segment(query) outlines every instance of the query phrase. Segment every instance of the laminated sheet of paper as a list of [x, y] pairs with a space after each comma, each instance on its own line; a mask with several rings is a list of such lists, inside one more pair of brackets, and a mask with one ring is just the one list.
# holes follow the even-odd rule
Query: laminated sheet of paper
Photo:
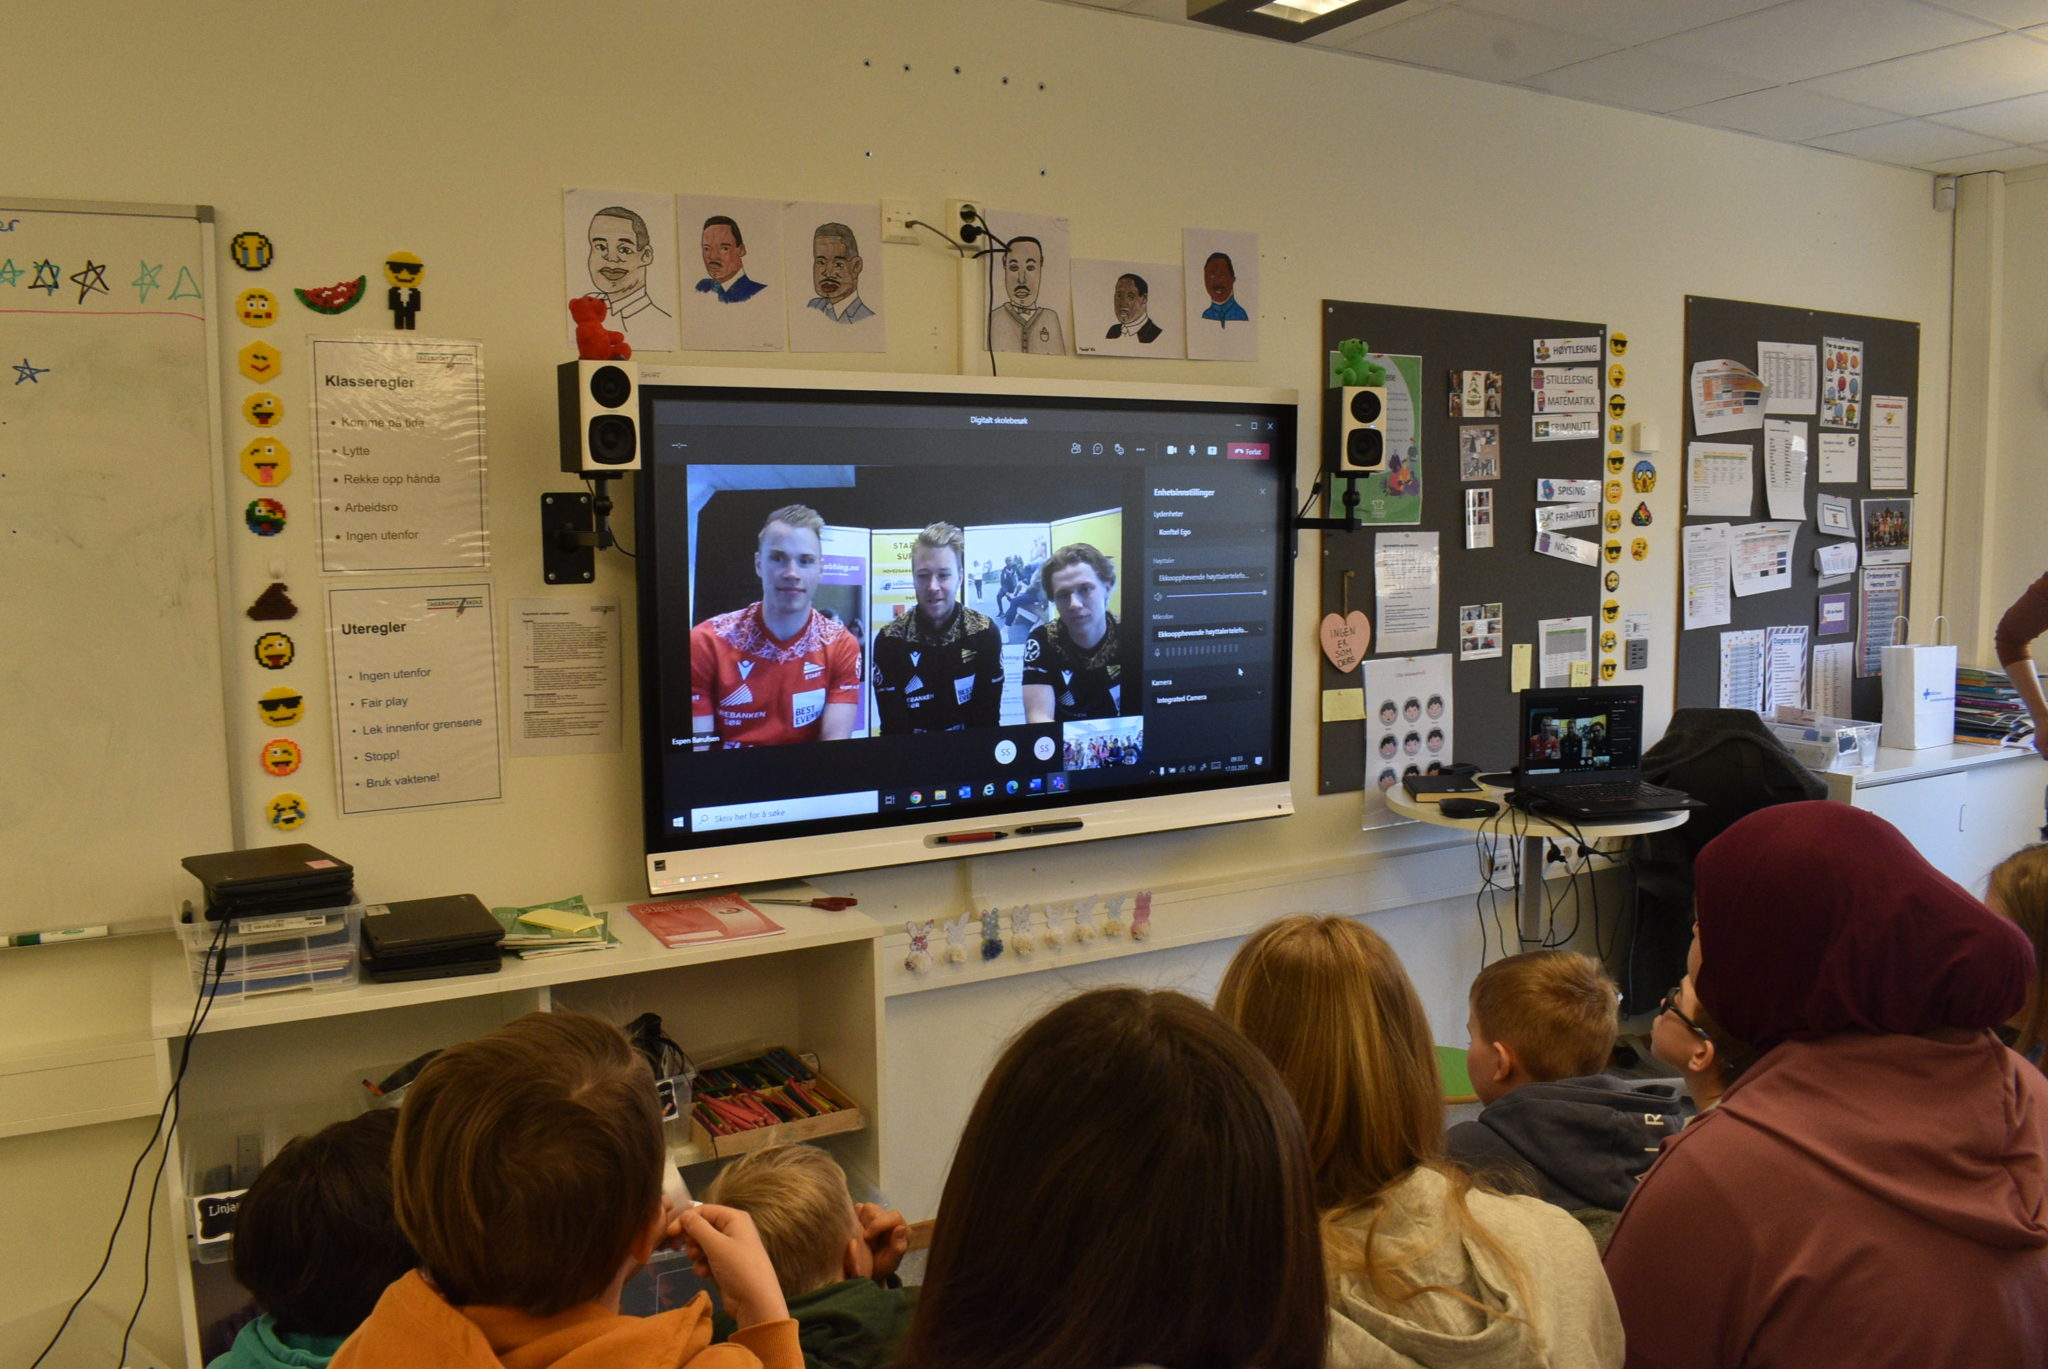
[[1823, 637], [1848, 635], [1853, 629], [1853, 607], [1854, 595], [1850, 593], [1824, 593], [1818, 597], [1816, 615], [1816, 635]]
[[1857, 676], [1864, 678], [1882, 675], [1882, 650], [1893, 644], [1894, 620], [1904, 611], [1903, 602], [1906, 568], [1901, 566], [1866, 567], [1861, 576], [1857, 650]]
[[1864, 564], [1868, 566], [1903, 565], [1911, 563], [1914, 501], [1907, 498], [1861, 500], [1860, 515]]
[[1767, 388], [1766, 413], [1812, 415], [1817, 409], [1819, 358], [1814, 344], [1791, 344], [1760, 341], [1757, 345], [1759, 377]]
[[1690, 372], [1689, 389], [1696, 433], [1709, 434], [1757, 429], [1762, 422], [1768, 391], [1761, 377], [1739, 362], [1730, 359], [1696, 361]]
[[1458, 659], [1462, 661], [1497, 658], [1503, 654], [1504, 630], [1504, 612], [1502, 603], [1493, 603], [1462, 605], [1459, 611]]
[[1370, 658], [1363, 663], [1363, 686], [1366, 711], [1365, 748], [1365, 827], [1380, 826], [1394, 820], [1385, 807], [1384, 794], [1408, 776], [1437, 772], [1453, 758], [1453, 730], [1452, 655], [1445, 653], [1416, 656]]
[[1560, 502], [1597, 504], [1602, 496], [1602, 485], [1598, 479], [1575, 479], [1541, 478], [1536, 483], [1536, 500], [1543, 503]]
[[1537, 626], [1539, 655], [1538, 688], [1570, 688], [1574, 664], [1590, 670], [1593, 650], [1593, 618], [1589, 616], [1540, 619]]
[[1538, 533], [1585, 527], [1598, 527], [1602, 511], [1597, 503], [1540, 506], [1534, 510], [1535, 529]]
[[509, 753], [516, 756], [617, 752], [621, 743], [621, 604], [617, 598], [546, 598], [515, 599], [509, 606], [513, 675]]
[[1741, 597], [1790, 588], [1793, 547], [1800, 523], [1760, 522], [1733, 526], [1730, 533], [1731, 581], [1734, 594]]
[[1809, 632], [1805, 625], [1785, 625], [1766, 628], [1765, 655], [1767, 678], [1767, 692], [1762, 711], [1767, 713], [1778, 706], [1804, 707], [1806, 703], [1806, 667]]
[[348, 815], [500, 799], [502, 792], [497, 651], [491, 585], [476, 583], [329, 590], [327, 619], [341, 811]]
[[1864, 379], [1864, 343], [1855, 339], [1823, 338], [1820, 420], [1824, 426], [1858, 428], [1865, 409]]
[[1377, 615], [1374, 649], [1387, 653], [1410, 653], [1434, 650], [1438, 639], [1440, 575], [1439, 533], [1433, 532], [1375, 534], [1374, 563]]
[[1730, 568], [1730, 524], [1702, 524], [1686, 526], [1682, 534], [1682, 555], [1683, 629], [1690, 629], [1725, 624], [1731, 621]]
[[1720, 633], [1720, 665], [1718, 707], [1761, 711], [1765, 703], [1766, 678], [1765, 665], [1765, 633], [1763, 628]]
[[1531, 419], [1531, 440], [1535, 442], [1548, 442], [1570, 440], [1596, 440], [1601, 436], [1602, 418], [1597, 412], [1541, 414]]
[[1853, 504], [1849, 497], [1816, 494], [1815, 521], [1817, 529], [1823, 535], [1853, 539], [1857, 535]]
[[1873, 489], [1909, 489], [1909, 425], [1908, 421], [1909, 401], [1905, 397], [1873, 396], [1870, 401], [1870, 484]]
[[1838, 542], [1817, 547], [1815, 553], [1816, 570], [1822, 577], [1839, 577], [1851, 574], [1858, 568], [1858, 550], [1856, 542]]
[[1814, 712], [1828, 716], [1846, 718], [1851, 716], [1854, 671], [1853, 644], [1848, 642], [1815, 645], [1812, 654], [1811, 707]]
[[1853, 432], [1823, 432], [1818, 437], [1819, 461], [1818, 484], [1852, 484], [1858, 482], [1860, 465], [1860, 434]]
[[1751, 513], [1754, 500], [1754, 449], [1746, 444], [1693, 442], [1688, 445], [1686, 464], [1686, 516], [1747, 517]]
[[1768, 419], [1765, 423], [1765, 463], [1767, 511], [1772, 519], [1800, 519], [1804, 517], [1804, 491], [1808, 466], [1808, 432], [1806, 423], [1779, 419]]
[[1494, 544], [1495, 509], [1492, 488], [1473, 488], [1464, 490], [1465, 521], [1465, 545], [1467, 549], [1491, 548]]
[[1535, 367], [1530, 372], [1532, 407], [1537, 414], [1579, 413], [1597, 413], [1602, 407], [1600, 373], [1596, 366], [1579, 367]]
[[1599, 546], [1594, 542], [1562, 533], [1541, 532], [1535, 535], [1534, 550], [1540, 554], [1589, 566], [1597, 566], [1600, 554]]

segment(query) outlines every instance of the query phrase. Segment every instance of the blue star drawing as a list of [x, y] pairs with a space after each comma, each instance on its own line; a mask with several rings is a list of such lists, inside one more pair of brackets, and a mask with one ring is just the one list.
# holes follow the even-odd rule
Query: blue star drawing
[[46, 259], [33, 264], [34, 278], [28, 288], [45, 290], [46, 294], [53, 294], [60, 286], [60, 268], [54, 263]]
[[0, 285], [11, 287], [16, 284], [20, 276], [25, 273], [24, 269], [15, 264], [10, 257], [0, 267]]
[[23, 361], [13, 368], [17, 373], [16, 385], [26, 382], [39, 383], [39, 377], [43, 374], [48, 374], [51, 368], [36, 368], [25, 356]]
[[71, 275], [68, 279], [79, 287], [78, 303], [82, 304], [91, 292], [111, 293], [104, 279], [105, 265], [91, 262], [88, 258], [86, 265], [79, 271]]
[[152, 265], [144, 261], [139, 263], [139, 275], [131, 284], [138, 289], [141, 301], [146, 303], [152, 290], [162, 289], [159, 277], [163, 264]]

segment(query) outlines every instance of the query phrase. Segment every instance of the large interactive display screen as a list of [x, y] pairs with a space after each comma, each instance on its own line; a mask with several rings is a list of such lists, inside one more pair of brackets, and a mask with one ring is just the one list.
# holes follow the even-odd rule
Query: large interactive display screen
[[643, 468], [637, 493], [646, 835], [650, 889], [665, 892], [1289, 813], [1289, 656], [1296, 409], [1294, 392], [953, 378], [647, 368], [640, 383]]

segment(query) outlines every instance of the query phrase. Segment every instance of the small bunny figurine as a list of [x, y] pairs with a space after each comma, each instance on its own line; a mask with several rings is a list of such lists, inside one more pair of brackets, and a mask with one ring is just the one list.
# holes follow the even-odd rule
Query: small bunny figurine
[[1136, 903], [1130, 929], [1130, 934], [1133, 941], [1147, 941], [1151, 935], [1152, 891], [1140, 891], [1136, 896]]
[[1001, 934], [1001, 915], [998, 908], [991, 906], [981, 911], [980, 917], [982, 934], [982, 958], [987, 961], [997, 958], [1003, 953], [1004, 945]]
[[1030, 905], [1020, 905], [1009, 912], [1011, 932], [1010, 941], [1016, 953], [1021, 957], [1030, 955], [1036, 950], [1036, 939], [1032, 930], [1033, 910]]
[[1085, 944], [1092, 941], [1099, 934], [1095, 924], [1094, 904], [1091, 899], [1074, 904], [1074, 918], [1073, 939], [1078, 944]]
[[963, 913], [944, 922], [943, 926], [947, 940], [944, 956], [946, 963], [957, 965], [966, 963], [967, 957], [965, 939], [967, 914]]
[[929, 947], [929, 939], [935, 924], [928, 920], [923, 922], [907, 921], [905, 927], [910, 939], [910, 951], [905, 960], [906, 969], [914, 973], [924, 973], [932, 967], [932, 959]]
[[1113, 939], [1120, 938], [1126, 930], [1122, 915], [1124, 896], [1118, 895], [1106, 902], [1106, 914], [1103, 929], [1105, 937]]
[[1056, 950], [1064, 944], [1066, 937], [1062, 924], [1064, 913], [1061, 906], [1048, 904], [1046, 908], [1045, 924], [1043, 939], [1045, 946], [1050, 950]]

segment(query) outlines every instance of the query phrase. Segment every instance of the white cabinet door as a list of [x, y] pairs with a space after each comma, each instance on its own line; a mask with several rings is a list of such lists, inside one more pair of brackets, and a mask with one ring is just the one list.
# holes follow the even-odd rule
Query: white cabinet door
[[1980, 880], [1987, 865], [1964, 826], [1971, 778], [1961, 771], [1854, 788], [1852, 803], [1888, 820], [1902, 832], [1932, 865], [1959, 882], [1966, 883], [1973, 877]]

